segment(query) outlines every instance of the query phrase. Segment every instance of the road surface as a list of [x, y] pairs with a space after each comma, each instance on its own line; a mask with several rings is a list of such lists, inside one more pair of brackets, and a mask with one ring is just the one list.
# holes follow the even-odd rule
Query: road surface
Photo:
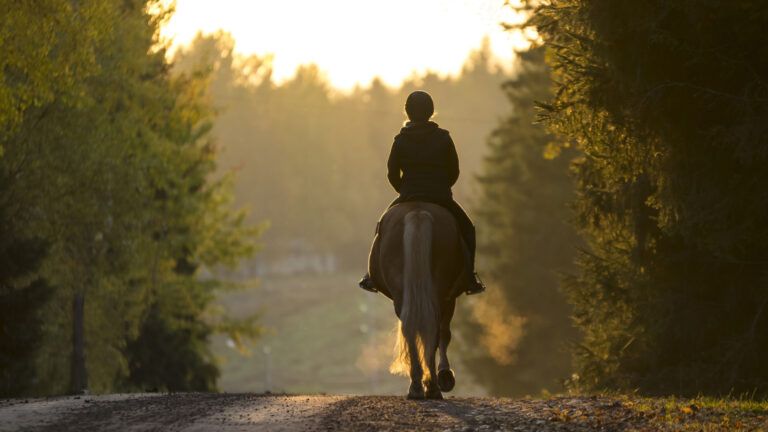
[[[706, 430], [732, 430], [733, 424], [721, 429], [728, 415], [701, 409], [687, 414], [683, 411], [671, 413], [663, 407], [640, 410], [631, 400], [602, 397], [559, 397], [543, 399], [451, 398], [441, 401], [409, 401], [399, 397], [380, 396], [272, 395], [244, 394], [180, 393], [176, 394], [141, 394], [0, 400], [0, 431], [196, 431], [429, 431], [454, 432], [517, 431], [637, 431], [680, 430], [680, 426], [693, 426], [697, 429], [706, 423]], [[763, 415], [752, 415], [740, 420], [744, 430], [758, 430], [767, 424]]]

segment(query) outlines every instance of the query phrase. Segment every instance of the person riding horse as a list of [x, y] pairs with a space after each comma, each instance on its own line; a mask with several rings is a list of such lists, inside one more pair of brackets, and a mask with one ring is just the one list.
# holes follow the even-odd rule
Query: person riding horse
[[[423, 91], [415, 91], [408, 96], [405, 105], [405, 110], [409, 120], [395, 138], [387, 163], [389, 182], [399, 195], [389, 206], [389, 208], [401, 203], [418, 201], [436, 204], [448, 210], [455, 218], [462, 238], [467, 248], [466, 267], [470, 279], [467, 283], [466, 294], [475, 294], [483, 292], [485, 287], [474, 269], [476, 242], [475, 228], [471, 220], [463, 209], [453, 198], [451, 188], [459, 178], [459, 162], [455, 146], [447, 130], [441, 128], [430, 119], [434, 113], [434, 104], [430, 95]], [[368, 272], [359, 282], [359, 286], [368, 291], [379, 292]], [[380, 223], [377, 228], [372, 250], [378, 247]]]

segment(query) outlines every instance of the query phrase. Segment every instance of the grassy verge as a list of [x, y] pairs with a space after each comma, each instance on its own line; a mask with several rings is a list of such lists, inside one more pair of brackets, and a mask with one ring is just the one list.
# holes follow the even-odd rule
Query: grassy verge
[[668, 397], [666, 398], [627, 398], [621, 402], [639, 414], [647, 418], [651, 424], [665, 430], [696, 431], [715, 431], [768, 430], [768, 401], [704, 398], [685, 399]]

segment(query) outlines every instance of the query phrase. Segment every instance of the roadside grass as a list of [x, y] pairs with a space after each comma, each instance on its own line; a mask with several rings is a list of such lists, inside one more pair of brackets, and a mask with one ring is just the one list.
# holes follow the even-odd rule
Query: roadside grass
[[768, 401], [743, 398], [723, 398], [701, 397], [690, 399], [671, 397], [661, 398], [640, 398], [634, 401], [630, 398], [625, 402], [634, 410], [647, 416], [652, 424], [667, 430], [696, 431], [744, 431], [768, 430]]
[[604, 392], [590, 395], [577, 394], [559, 395], [537, 398], [510, 399], [512, 406], [517, 406], [510, 411], [533, 420], [536, 425], [550, 424], [547, 429], [543, 427], [535, 430], [584, 431], [591, 430], [649, 432], [654, 431], [700, 431], [704, 432], [721, 431], [768, 431], [768, 401], [728, 398], [713, 398], [645, 397], [632, 394], [622, 394], [615, 392]]
[[[646, 397], [630, 394], [623, 394], [615, 392], [604, 392], [589, 396], [571, 395], [581, 399], [592, 400], [592, 409], [578, 414], [586, 416], [594, 416], [599, 422], [601, 418], [616, 417], [616, 411], [621, 412], [619, 424], [625, 423], [625, 430], [650, 431], [768, 431], [768, 400], [755, 400], [746, 396], [738, 398], [730, 397], [720, 398], [708, 397], [684, 398], [671, 396], [663, 397]], [[577, 421], [570, 411], [554, 415], [551, 420], [567, 422]], [[552, 399], [569, 398], [569, 396], [552, 397]]]

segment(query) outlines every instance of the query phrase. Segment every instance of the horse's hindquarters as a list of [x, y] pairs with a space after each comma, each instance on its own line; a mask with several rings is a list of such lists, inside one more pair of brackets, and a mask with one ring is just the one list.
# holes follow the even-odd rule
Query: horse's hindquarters
[[[463, 268], [463, 252], [457, 227], [452, 215], [446, 210], [436, 205], [427, 203], [404, 203], [391, 208], [383, 218], [380, 233], [378, 258], [371, 268], [380, 272], [376, 276], [392, 296], [400, 322], [398, 354], [391, 370], [407, 370], [412, 382], [409, 396], [441, 398], [435, 363], [436, 352], [443, 330], [440, 326], [447, 325], [451, 319], [441, 322], [441, 309], [450, 304], [452, 316], [453, 300], [446, 301]], [[444, 379], [446, 388], [453, 386]], [[423, 394], [422, 378], [427, 392]]]
[[464, 248], [455, 219], [446, 209], [436, 204], [421, 202], [406, 202], [394, 206], [388, 210], [382, 218], [379, 231], [378, 250], [371, 253], [369, 268], [372, 277], [377, 284], [387, 290], [395, 304], [398, 317], [402, 295], [404, 262], [403, 257], [403, 240], [406, 214], [413, 211], [426, 211], [432, 218], [432, 239], [431, 248], [432, 252], [431, 263], [433, 281], [441, 298], [452, 297], [454, 284], [461, 280], [464, 267]]

